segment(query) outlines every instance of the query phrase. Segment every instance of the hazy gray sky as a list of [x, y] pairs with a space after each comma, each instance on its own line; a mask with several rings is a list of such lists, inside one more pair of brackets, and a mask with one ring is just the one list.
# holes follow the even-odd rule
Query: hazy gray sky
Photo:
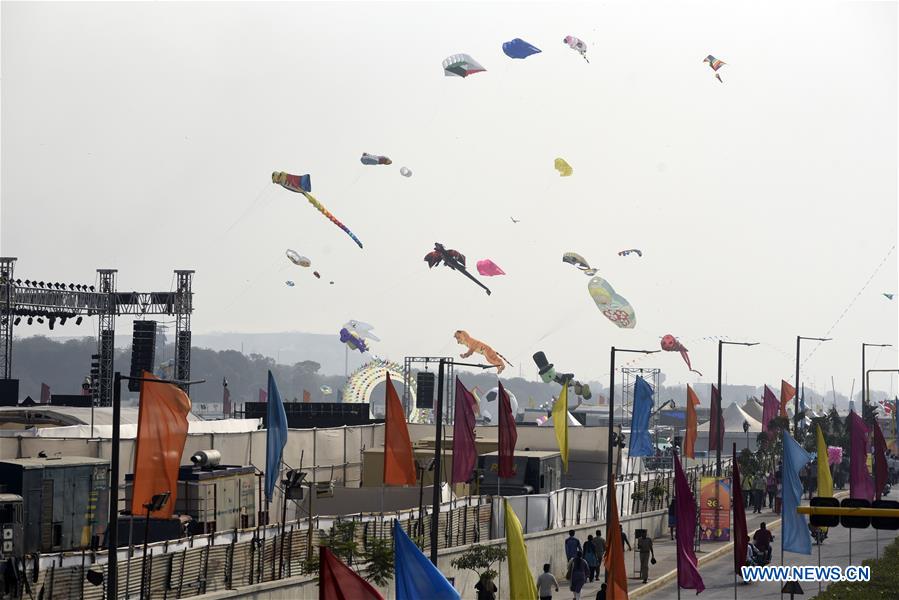
[[[680, 337], [707, 382], [715, 376], [716, 336], [765, 342], [758, 349], [727, 348], [725, 366], [729, 382], [774, 383], [792, 376], [795, 335], [825, 336], [897, 240], [897, 8], [894, 2], [627, 2], [594, 3], [9, 3], [2, 4], [2, 254], [19, 256], [18, 275], [63, 281], [91, 280], [97, 267], [119, 268], [119, 289], [168, 289], [174, 268], [196, 268], [194, 331], [336, 331], [350, 317], [371, 322], [382, 339], [374, 351], [392, 358], [460, 352], [451, 334], [461, 328], [492, 345], [533, 377], [532, 353], [541, 349], [559, 366], [585, 379], [608, 376], [608, 347], [655, 348], [666, 332]], [[895, 250], [805, 366], [806, 381], [825, 391], [833, 375], [842, 394], [860, 376], [860, 342], [897, 343], [897, 305], [880, 294], [898, 291]], [[637, 308], [637, 329], [620, 331], [601, 315], [586, 292], [587, 278], [560, 260], [565, 250], [582, 253]], [[422, 259], [437, 240], [464, 253], [471, 264], [490, 257], [509, 274], [487, 280], [492, 296], [444, 267], [430, 271]], [[314, 194], [364, 242], [363, 251], [301, 198], [270, 183], [272, 170], [312, 174]], [[468, 52], [488, 70], [465, 79], [444, 77], [440, 62], [449, 54]], [[664, 369], [670, 382], [698, 380], [673, 352], [640, 362]], [[500, 44], [518, 36], [544, 50], [524, 61], [506, 58]], [[286, 247], [311, 258], [322, 279], [285, 261]], [[870, 350], [869, 366], [896, 368], [897, 352]], [[569, 33], [587, 41], [589, 64], [561, 42]], [[360, 165], [361, 152], [389, 155], [392, 167]], [[725, 61], [722, 86], [702, 59], [709, 53]], [[561, 179], [552, 166], [562, 156], [574, 167], [574, 176]], [[616, 256], [619, 249], [641, 247], [644, 258]]]

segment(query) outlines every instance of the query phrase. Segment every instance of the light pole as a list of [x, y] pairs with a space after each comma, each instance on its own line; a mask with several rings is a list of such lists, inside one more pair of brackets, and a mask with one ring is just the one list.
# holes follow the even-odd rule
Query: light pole
[[891, 344], [880, 344], [862, 343], [862, 375], [863, 375], [861, 384], [862, 388], [862, 392], [861, 397], [863, 402], [868, 402], [867, 391], [867, 380], [865, 366], [865, 353], [866, 347], [891, 347]]
[[[725, 345], [755, 346], [759, 344], [755, 342], [750, 343], [744, 342], [735, 342], [718, 340], [717, 386], [718, 392], [717, 397], [717, 413], [712, 409], [712, 415], [718, 419], [715, 429], [717, 433], [716, 448], [716, 477], [721, 477], [721, 451], [723, 443], [723, 415], [722, 400], [723, 396], [722, 381], [722, 369], [723, 347]], [[713, 405], [716, 401], [714, 393], [711, 399]], [[711, 436], [712, 428], [710, 424], [709, 432]]]
[[[609, 403], [608, 437], [607, 452], [607, 495], [611, 490], [613, 471], [612, 463], [613, 451], [614, 406], [615, 372], [615, 360], [616, 352], [636, 353], [647, 354], [657, 353], [661, 350], [650, 350], [616, 349], [613, 345], [610, 352], [610, 380]], [[610, 521], [611, 511], [611, 503], [607, 500], [606, 522], [607, 526]]]
[[794, 419], [793, 436], [799, 442], [799, 416], [800, 368], [800, 348], [801, 340], [808, 340], [822, 342], [831, 341], [833, 338], [824, 338], [797, 336], [796, 341], [795, 374], [794, 407]]

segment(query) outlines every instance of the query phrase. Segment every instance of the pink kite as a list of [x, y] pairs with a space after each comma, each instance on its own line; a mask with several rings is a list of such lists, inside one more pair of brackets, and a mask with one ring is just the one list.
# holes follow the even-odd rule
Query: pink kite
[[827, 450], [828, 456], [828, 463], [831, 465], [837, 464], [841, 464], [843, 456], [843, 448], [841, 447], [828, 446]]
[[504, 271], [490, 259], [485, 259], [483, 260], [479, 260], [476, 265], [478, 273], [484, 276], [492, 276], [505, 275]]
[[688, 353], [688, 349], [683, 346], [672, 334], [666, 334], [661, 341], [661, 349], [665, 351], [678, 351], [687, 365], [689, 370], [700, 375], [702, 375], [699, 371], [692, 369], [691, 362]]

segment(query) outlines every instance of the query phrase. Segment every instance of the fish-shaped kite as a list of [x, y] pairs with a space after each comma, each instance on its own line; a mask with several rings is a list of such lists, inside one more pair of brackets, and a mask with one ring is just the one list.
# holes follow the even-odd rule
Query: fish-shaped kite
[[562, 41], [572, 49], [577, 51], [583, 57], [585, 61], [589, 62], [586, 56], [587, 46], [585, 42], [576, 37], [569, 35], [564, 38]]
[[573, 168], [562, 158], [556, 158], [554, 162], [554, 168], [559, 172], [561, 177], [566, 177], [571, 176], [573, 172]]
[[636, 324], [635, 311], [628, 301], [623, 297], [616, 293], [610, 283], [598, 276], [594, 276], [588, 283], [588, 292], [604, 316], [620, 328], [633, 329]]
[[446, 266], [461, 273], [486, 291], [487, 295], [491, 294], [490, 290], [467, 271], [465, 264], [465, 256], [455, 250], [447, 249], [440, 243], [435, 243], [434, 250], [426, 255], [424, 259], [428, 264], [430, 269], [438, 265], [442, 262]]
[[478, 273], [483, 276], [494, 276], [505, 275], [504, 271], [490, 259], [486, 259], [477, 261], [476, 265]]
[[620, 256], [627, 256], [632, 253], [636, 254], [640, 257], [642, 257], [642, 251], [638, 249], [627, 249], [629, 250], [625, 250], [618, 252], [619, 257]]
[[711, 69], [715, 72], [715, 76], [719, 81], [723, 83], [720, 74], [716, 72], [723, 66], [727, 64], [711, 55], [708, 55], [703, 61], [703, 63], [708, 63]]
[[574, 266], [583, 272], [586, 276], [593, 276], [597, 273], [598, 269], [594, 268], [591, 268], [585, 258], [578, 254], [573, 252], [567, 252], [563, 254], [562, 260], [563, 262]]
[[300, 176], [294, 175], [284, 172], [272, 172], [272, 182], [280, 185], [286, 189], [303, 195], [307, 200], [313, 206], [333, 223], [346, 233], [360, 248], [364, 248], [362, 242], [340, 221], [323, 206], [316, 198], [311, 195], [311, 178], [308, 174]]
[[665, 351], [679, 352], [682, 358], [687, 365], [689, 370], [702, 376], [702, 373], [697, 370], [692, 369], [691, 362], [688, 353], [688, 349], [681, 344], [672, 334], [667, 334], [661, 338], [661, 349]]

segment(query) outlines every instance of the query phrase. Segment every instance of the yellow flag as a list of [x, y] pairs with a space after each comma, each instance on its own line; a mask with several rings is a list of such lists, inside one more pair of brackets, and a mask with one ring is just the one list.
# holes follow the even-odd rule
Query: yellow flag
[[535, 580], [530, 570], [526, 547], [520, 522], [508, 501], [504, 499], [504, 520], [508, 557], [508, 566], [510, 590], [508, 597], [517, 600], [538, 600]]
[[568, 460], [569, 454], [568, 437], [567, 382], [562, 387], [559, 397], [553, 404], [552, 411], [553, 424], [563, 464], [564, 473], [568, 473]]
[[818, 490], [817, 495], [820, 497], [833, 497], [833, 483], [828, 461], [827, 447], [825, 441], [820, 425], [817, 425], [817, 458]]

